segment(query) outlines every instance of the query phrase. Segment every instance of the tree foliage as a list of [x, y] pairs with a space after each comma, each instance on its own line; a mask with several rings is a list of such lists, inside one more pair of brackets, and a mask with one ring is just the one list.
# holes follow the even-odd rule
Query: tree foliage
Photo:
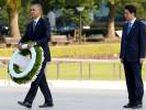
[[[84, 11], [81, 13], [83, 24], [84, 25], [90, 25], [91, 21], [89, 14], [90, 11], [94, 9], [98, 10], [100, 5], [103, 1], [101, 0], [0, 0], [0, 19], [8, 24], [8, 15], [6, 9], [8, 9], [8, 13], [11, 9], [11, 11], [16, 11], [18, 8], [19, 18], [19, 26], [22, 33], [24, 30], [25, 25], [28, 19], [28, 15], [30, 6], [31, 3], [38, 2], [42, 4], [43, 6], [44, 14], [46, 15], [49, 11], [49, 10], [53, 9], [57, 10], [58, 9], [62, 10], [61, 18], [63, 18], [62, 21], [62, 22], [71, 21], [76, 23], [79, 24], [79, 14], [76, 9], [77, 6], [81, 6], [85, 7]], [[114, 17], [118, 15], [118, 16], [122, 17], [123, 15], [123, 10], [125, 5], [128, 4], [134, 4], [137, 8], [137, 17], [146, 19], [145, 8], [146, 10], [146, 0], [104, 0], [104, 4], [105, 3], [110, 3], [115, 5], [115, 13]], [[109, 8], [111, 6], [108, 4]]]
[[7, 7], [9, 11], [18, 11], [21, 7], [21, 0], [7, 0]]

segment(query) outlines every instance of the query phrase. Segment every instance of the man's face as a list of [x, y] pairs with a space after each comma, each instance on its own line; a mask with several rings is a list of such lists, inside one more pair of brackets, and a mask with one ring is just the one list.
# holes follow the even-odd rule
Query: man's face
[[31, 9], [30, 13], [32, 18], [35, 19], [39, 17], [40, 16], [41, 16], [40, 8], [36, 5], [32, 5], [31, 8]]
[[129, 10], [125, 9], [124, 12], [124, 17], [126, 21], [130, 21], [135, 17], [134, 14], [135, 13], [130, 13]]

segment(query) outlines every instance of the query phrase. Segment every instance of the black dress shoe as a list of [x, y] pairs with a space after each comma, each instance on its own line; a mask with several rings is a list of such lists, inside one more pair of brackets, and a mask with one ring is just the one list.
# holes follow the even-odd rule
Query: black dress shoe
[[142, 104], [136, 104], [138, 105], [134, 105], [130, 108], [134, 109], [137, 109], [142, 108]]
[[129, 104], [122, 106], [125, 108], [132, 108], [132, 104], [131, 103], [127, 103]]
[[53, 103], [44, 103], [44, 104], [39, 106], [39, 108], [42, 108], [53, 107]]
[[32, 106], [33, 105], [28, 102], [22, 102], [18, 101], [18, 104], [27, 108], [31, 108]]
[[124, 108], [128, 108], [137, 109], [142, 108], [142, 103], [138, 104], [134, 104], [128, 103], [128, 104], [123, 106]]

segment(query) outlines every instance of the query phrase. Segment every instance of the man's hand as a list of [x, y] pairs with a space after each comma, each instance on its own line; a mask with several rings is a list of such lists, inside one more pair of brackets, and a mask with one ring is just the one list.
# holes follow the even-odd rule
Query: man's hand
[[143, 63], [145, 59], [146, 58], [140, 58], [140, 64], [144, 64]]
[[36, 44], [37, 43], [31, 42], [27, 44], [19, 44], [18, 43], [17, 48], [21, 50], [22, 49], [29, 49], [36, 45]]
[[37, 44], [34, 42], [29, 42], [28, 45], [28, 49], [29, 49], [35, 46]]
[[21, 44], [18, 44], [17, 47], [19, 50], [23, 49]]
[[34, 45], [35, 44], [32, 43], [28, 44], [28, 49], [32, 48]]

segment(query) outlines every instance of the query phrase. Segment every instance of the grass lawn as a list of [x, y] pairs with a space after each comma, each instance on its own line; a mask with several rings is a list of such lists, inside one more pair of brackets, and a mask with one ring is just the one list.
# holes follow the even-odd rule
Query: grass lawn
[[[120, 43], [99, 43], [95, 44], [89, 44], [75, 45], [59, 46], [61, 45], [57, 46], [50, 46], [51, 53], [52, 57], [66, 57], [75, 58], [73, 57], [78, 58], [96, 58], [106, 56], [118, 56], [120, 48]], [[11, 56], [14, 49], [12, 48], [0, 48], [0, 57], [2, 56], [9, 57]]]

